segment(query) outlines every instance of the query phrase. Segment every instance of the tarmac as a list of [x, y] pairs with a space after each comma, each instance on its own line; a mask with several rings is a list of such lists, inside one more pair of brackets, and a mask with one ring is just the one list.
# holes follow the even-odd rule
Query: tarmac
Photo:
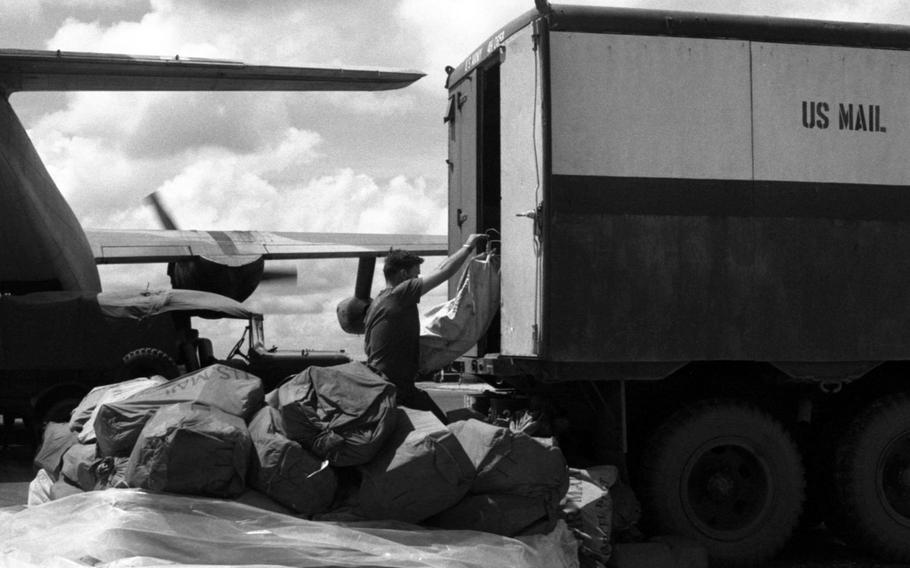
[[35, 449], [26, 435], [24, 427], [19, 423], [10, 428], [4, 428], [0, 437], [0, 508], [23, 506], [27, 503], [28, 489], [29, 484], [37, 472], [32, 463], [32, 459], [35, 453]]

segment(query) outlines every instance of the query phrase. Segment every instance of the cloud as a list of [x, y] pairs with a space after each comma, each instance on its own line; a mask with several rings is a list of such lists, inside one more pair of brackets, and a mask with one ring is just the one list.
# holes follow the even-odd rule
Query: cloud
[[438, 89], [445, 81], [445, 65], [456, 66], [487, 38], [492, 35], [503, 25], [534, 7], [533, 3], [523, 0], [507, 0], [496, 2], [489, 2], [485, 0], [438, 0], [431, 2], [424, 0], [402, 0], [399, 5], [397, 13], [406, 28], [410, 29], [414, 40], [420, 43], [419, 53], [423, 56], [418, 66], [428, 72], [428, 77], [417, 84], [423, 89]]
[[724, 0], [574, 0], [572, 4], [577, 4], [654, 9], [763, 16], [818, 19], [838, 21], [860, 21], [893, 23], [895, 16], [901, 17], [903, 21], [908, 21], [909, 10], [898, 0], [882, 0], [870, 3], [853, 0], [808, 0], [800, 2], [791, 2], [787, 0], [740, 0], [734, 3]]
[[262, 148], [271, 140], [281, 135], [288, 122], [283, 95], [276, 93], [156, 93], [144, 95], [145, 102], [137, 119], [123, 141], [123, 147], [133, 156], [155, 156], [172, 154], [196, 147], [222, 147], [244, 153], [250, 153]]
[[408, 112], [414, 110], [418, 104], [417, 97], [407, 92], [389, 91], [391, 92], [352, 92], [334, 93], [330, 96], [326, 97], [329, 103], [338, 108], [357, 113], [383, 117], [400, 116], [406, 116]]
[[[101, 9], [111, 11], [121, 9], [125, 6], [137, 3], [137, 0], [53, 0], [54, 2], [72, 9]], [[42, 0], [47, 3], [52, 0]]]
[[398, 22], [391, 1], [359, 3], [354, 10], [348, 3], [318, 1], [302, 3], [287, 0], [261, 3], [202, 0], [151, 0], [149, 11], [139, 21], [120, 21], [104, 27], [97, 23], [68, 20], [48, 43], [51, 48], [70, 49], [91, 47], [96, 50], [135, 53], [139, 52], [168, 54], [177, 53], [192, 57], [244, 58], [251, 62], [302, 65], [312, 63], [399, 67], [399, 61], [406, 61], [411, 48], [405, 36], [409, 31]]
[[[153, 185], [142, 186], [142, 180], [155, 180], [159, 172], [155, 164], [128, 159], [123, 155], [106, 147], [102, 138], [90, 138], [47, 129], [47, 125], [40, 125], [38, 134], [32, 134], [39, 152], [43, 157], [49, 172], [83, 224], [89, 227], [119, 227], [117, 217], [123, 215], [131, 195], [133, 203], [138, 205], [141, 197], [150, 192]], [[132, 225], [133, 229], [143, 226]]]
[[12, 20], [22, 19], [34, 21], [41, 15], [41, 0], [6, 0], [3, 5], [4, 18]]
[[[230, 221], [244, 216], [215, 211], [272, 197], [269, 190], [281, 189], [309, 178], [352, 166], [332, 158], [345, 152], [315, 153], [322, 136], [305, 128], [308, 122], [338, 115], [338, 122], [354, 125], [358, 115], [367, 115], [372, 122], [406, 114], [422, 104], [412, 93], [396, 92], [365, 93], [68, 93], [64, 109], [48, 114], [30, 126], [30, 134], [56, 180], [81, 220], [96, 226], [110, 226], [119, 222], [146, 220], [146, 216], [122, 210], [137, 207], [142, 197], [155, 189], [203, 191], [197, 198], [186, 198], [199, 204], [200, 222]], [[73, 17], [66, 18], [45, 45], [50, 49], [170, 55], [177, 54], [245, 60], [251, 63], [317, 64], [365, 66], [380, 60], [386, 66], [397, 58], [385, 54], [403, 52], [394, 18], [385, 5], [353, 10], [328, 2], [276, 2], [254, 7], [248, 3], [154, 0], [145, 14], [127, 21], [82, 21]], [[241, 193], [251, 191], [250, 199], [240, 199]], [[341, 138], [335, 142], [346, 145], [351, 138]], [[201, 178], [209, 173], [213, 174], [208, 184]], [[370, 157], [360, 153], [358, 160], [366, 162]]]
[[[429, 188], [422, 178], [412, 180], [400, 177], [381, 183], [366, 174], [359, 174], [349, 169], [307, 181], [303, 178], [295, 183], [272, 184], [267, 178], [276, 163], [298, 154], [302, 165], [311, 155], [311, 136], [300, 136], [296, 146], [291, 144], [281, 152], [241, 156], [227, 153], [212, 158], [197, 160], [158, 188], [160, 195], [173, 210], [181, 227], [205, 229], [253, 229], [283, 231], [407, 233], [445, 233], [445, 204], [438, 198], [442, 188]], [[191, 218], [192, 226], [180, 218]]]

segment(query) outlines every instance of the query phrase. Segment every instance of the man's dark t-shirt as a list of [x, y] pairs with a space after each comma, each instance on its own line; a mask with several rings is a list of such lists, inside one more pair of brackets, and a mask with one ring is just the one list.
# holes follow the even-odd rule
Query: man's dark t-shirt
[[365, 316], [365, 349], [368, 364], [379, 370], [397, 385], [413, 385], [419, 367], [419, 334], [420, 328], [418, 307], [421, 293], [421, 279], [413, 278], [403, 282], [392, 288], [382, 290], [371, 303]]

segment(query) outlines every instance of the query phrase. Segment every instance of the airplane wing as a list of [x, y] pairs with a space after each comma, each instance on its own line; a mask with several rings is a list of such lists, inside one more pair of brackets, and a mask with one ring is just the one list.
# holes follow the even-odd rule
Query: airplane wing
[[33, 50], [0, 49], [0, 88], [8, 93], [23, 91], [160, 91], [370, 91], [402, 88], [425, 76], [419, 72], [407, 70], [350, 68], [258, 66], [225, 60], [90, 53]]
[[160, 263], [202, 257], [229, 265], [242, 264], [261, 256], [267, 260], [333, 258], [358, 258], [384, 256], [392, 248], [399, 248], [424, 256], [443, 256], [448, 254], [447, 238], [442, 235], [284, 232], [240, 231], [164, 230], [109, 230], [87, 229], [86, 233], [97, 264]]

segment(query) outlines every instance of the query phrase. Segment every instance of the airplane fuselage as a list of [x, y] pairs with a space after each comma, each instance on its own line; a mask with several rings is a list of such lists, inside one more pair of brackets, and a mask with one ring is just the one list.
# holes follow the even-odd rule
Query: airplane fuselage
[[0, 243], [0, 293], [20, 294], [34, 291], [61, 290], [101, 291], [100, 277], [89, 242], [77, 218], [52, 179], [6, 97], [0, 99]]

